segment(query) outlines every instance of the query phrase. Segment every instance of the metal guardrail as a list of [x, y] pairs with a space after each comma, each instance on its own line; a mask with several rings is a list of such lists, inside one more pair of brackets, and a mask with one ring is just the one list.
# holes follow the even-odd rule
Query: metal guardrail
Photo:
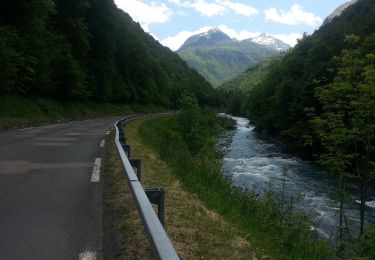
[[[123, 130], [123, 124], [144, 117], [143, 115], [133, 115], [124, 118], [116, 122], [115, 127], [116, 134], [115, 141], [116, 147], [122, 163], [129, 186], [131, 190], [140, 216], [142, 221], [155, 258], [165, 260], [170, 260], [179, 259], [177, 253], [165, 231], [162, 224], [159, 219], [135, 172], [131, 164], [127, 155], [130, 155], [130, 147], [126, 143], [126, 137]], [[125, 152], [124, 147], [126, 147], [127, 153]], [[159, 215], [161, 214], [159, 205]]]

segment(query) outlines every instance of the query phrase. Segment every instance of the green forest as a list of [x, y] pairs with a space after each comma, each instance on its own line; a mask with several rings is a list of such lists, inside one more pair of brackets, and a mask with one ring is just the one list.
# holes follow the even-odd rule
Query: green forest
[[185, 92], [194, 93], [202, 105], [217, 105], [218, 99], [217, 94], [208, 82], [171, 51], [160, 44], [142, 30], [140, 26], [131, 19], [129, 15], [117, 8], [112, 0], [2, 0], [0, 6], [0, 96], [45, 97], [60, 101], [92, 101], [97, 102], [151, 104], [166, 107], [174, 108], [181, 93]]
[[350, 236], [345, 231], [344, 203], [346, 198], [345, 187], [346, 183], [356, 183], [360, 191], [360, 234], [364, 233], [364, 218], [368, 188], [374, 184], [375, 172], [375, 6], [373, 0], [360, 0], [345, 10], [341, 16], [322, 26], [311, 35], [305, 35], [294, 48], [271, 62], [259, 81], [259, 73], [250, 69], [249, 74], [236, 79], [234, 84], [241, 87], [233, 90], [233, 81], [221, 87], [228, 97], [228, 111], [248, 117], [257, 130], [279, 138], [295, 147], [309, 157], [324, 166], [338, 180], [338, 199], [340, 203], [340, 239]]

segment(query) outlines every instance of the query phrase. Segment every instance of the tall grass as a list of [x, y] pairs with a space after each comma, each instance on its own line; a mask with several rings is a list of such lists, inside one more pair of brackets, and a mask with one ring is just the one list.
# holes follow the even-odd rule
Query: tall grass
[[[245, 232], [250, 243], [258, 249], [258, 253], [262, 255], [270, 255], [278, 259], [336, 259], [335, 254], [331, 252], [328, 243], [318, 240], [316, 234], [310, 230], [308, 216], [291, 211], [286, 214], [285, 207], [270, 191], [260, 198], [255, 190], [245, 191], [234, 187], [230, 184], [230, 180], [224, 177], [221, 172], [222, 161], [214, 151], [214, 145], [209, 142], [210, 148], [205, 144], [199, 151], [189, 149], [189, 143], [185, 141], [187, 133], [180, 131], [178, 115], [176, 116], [146, 121], [140, 127], [140, 135], [145, 145], [157, 152], [161, 158], [169, 164], [174, 173], [180, 180], [184, 189], [197, 195], [200, 200], [210, 209], [214, 210], [223, 216], [226, 220]], [[211, 127], [216, 128], [215, 124], [210, 124]]]

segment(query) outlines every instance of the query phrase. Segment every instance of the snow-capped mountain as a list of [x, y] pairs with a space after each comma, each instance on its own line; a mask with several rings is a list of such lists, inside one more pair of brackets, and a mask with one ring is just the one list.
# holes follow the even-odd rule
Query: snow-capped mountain
[[184, 43], [178, 50], [182, 50], [189, 47], [206, 46], [211, 46], [215, 44], [233, 40], [231, 38], [219, 29], [217, 28], [213, 28], [206, 32], [194, 35], [188, 38]]
[[277, 55], [282, 51], [291, 47], [280, 40], [270, 36], [263, 34], [256, 37], [240, 41], [236, 39], [232, 39], [220, 29], [215, 28], [203, 33], [197, 34], [189, 37], [177, 52], [188, 64], [191, 67], [195, 69], [205, 77], [213, 86], [217, 86], [230, 79], [247, 69], [251, 65], [267, 57]]
[[323, 25], [330, 23], [333, 19], [341, 15], [345, 9], [346, 9], [350, 6], [356, 3], [359, 0], [352, 0], [348, 2], [343, 4], [337, 8], [336, 9], [335, 11], [324, 20]]
[[[216, 44], [230, 42], [238, 42], [238, 39], [232, 39], [226, 34], [217, 28], [213, 28], [206, 32], [194, 35], [188, 38], [184, 43], [179, 49], [180, 51], [189, 47], [195, 47], [212, 46]], [[244, 42], [251, 42], [259, 44], [263, 46], [269, 47], [278, 51], [283, 51], [287, 50], [291, 47], [279, 39], [262, 33], [258, 36], [241, 41]]]
[[256, 37], [250, 38], [244, 41], [251, 41], [258, 44], [267, 46], [275, 49], [279, 51], [285, 51], [292, 47], [282, 41], [272, 36], [267, 35], [263, 33]]

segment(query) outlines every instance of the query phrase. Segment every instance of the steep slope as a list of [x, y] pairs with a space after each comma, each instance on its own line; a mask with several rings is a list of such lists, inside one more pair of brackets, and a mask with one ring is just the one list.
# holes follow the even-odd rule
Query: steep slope
[[[323, 111], [322, 105], [317, 96], [319, 89], [323, 89], [333, 83], [341, 75], [337, 73], [344, 64], [340, 63], [341, 56], [352, 50], [356, 50], [363, 61], [363, 70], [366, 63], [371, 62], [371, 54], [368, 58], [364, 57], [371, 53], [375, 53], [375, 5], [373, 0], [359, 0], [344, 10], [341, 15], [324, 25], [311, 36], [306, 36], [289, 52], [278, 62], [272, 65], [268, 74], [252, 92], [247, 102], [246, 111], [253, 123], [259, 127], [281, 135], [292, 141], [297, 145], [302, 146], [314, 141], [305, 139], [313, 134], [309, 123], [313, 112], [318, 115]], [[356, 75], [359, 84], [366, 75], [359, 70]], [[346, 39], [346, 35], [356, 34], [359, 38], [353, 37]]]
[[224, 95], [226, 102], [225, 102], [227, 110], [230, 114], [239, 115], [244, 115], [244, 111], [246, 111], [246, 102], [251, 92], [265, 77], [269, 71], [272, 64], [279, 61], [281, 57], [279, 56], [275, 56], [266, 58], [250, 66], [246, 71], [242, 73], [230, 80], [219, 86], [218, 90]]
[[337, 8], [336, 9], [336, 10], [325, 19], [323, 25], [324, 25], [331, 22], [333, 19], [341, 15], [344, 10], [353, 4], [357, 2], [357, 0], [351, 0], [346, 3], [343, 4]]
[[227, 95], [234, 92], [239, 92], [242, 94], [246, 94], [250, 93], [252, 89], [258, 85], [264, 78], [269, 71], [269, 69], [272, 63], [280, 59], [280, 56], [275, 56], [273, 57], [269, 57], [262, 60], [250, 66], [248, 69], [237, 76], [219, 86], [218, 89], [219, 90]]
[[61, 100], [91, 100], [108, 102], [154, 104], [166, 106], [175, 106], [180, 93], [185, 91], [194, 92], [201, 103], [212, 104], [216, 103], [216, 94], [208, 82], [191, 68], [176, 54], [159, 44], [125, 13], [116, 7], [113, 0], [83, 0], [79, 1], [49, 0], [42, 1], [38, 0], [23, 1], [3, 0], [0, 4], [0, 62], [6, 70], [0, 69], [0, 95], [29, 95], [50, 97]]
[[259, 42], [261, 38], [239, 41], [231, 39], [218, 29], [214, 29], [205, 33], [193, 36], [188, 39], [177, 52], [189, 65], [191, 67], [195, 69], [209, 81], [214, 86], [218, 86], [242, 72], [251, 65], [264, 58], [278, 54], [279, 50], [273, 46], [267, 45], [271, 42], [264, 41], [262, 45], [253, 41], [258, 40]]
[[215, 28], [206, 32], [189, 37], [179, 49], [179, 51], [180, 51], [189, 47], [196, 47], [211, 46], [218, 43], [229, 42], [231, 41], [231, 38], [221, 31], [220, 29]]

